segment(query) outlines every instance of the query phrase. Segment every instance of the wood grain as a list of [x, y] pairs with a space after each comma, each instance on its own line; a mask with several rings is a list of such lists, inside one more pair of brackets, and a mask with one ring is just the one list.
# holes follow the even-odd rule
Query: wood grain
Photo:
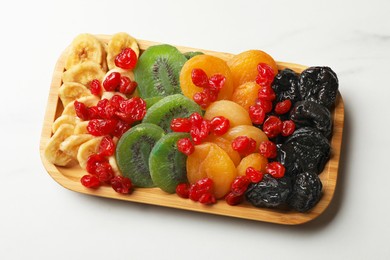
[[[63, 107], [58, 97], [58, 90], [61, 85], [61, 78], [64, 68], [67, 50], [65, 50], [58, 60], [54, 70], [52, 81], [49, 92], [47, 107], [42, 130], [40, 145], [40, 151], [42, 162], [50, 176], [61, 185], [70, 190], [90, 195], [122, 200], [181, 209], [206, 213], [273, 223], [289, 225], [293, 225], [305, 223], [316, 218], [324, 212], [331, 202], [336, 188], [338, 172], [344, 120], [344, 104], [340, 92], [338, 95], [335, 108], [333, 112], [333, 134], [331, 142], [332, 150], [331, 157], [320, 176], [323, 186], [323, 195], [319, 203], [309, 213], [300, 213], [290, 210], [255, 208], [248, 203], [244, 203], [237, 206], [229, 206], [223, 200], [212, 206], [206, 206], [192, 201], [188, 199], [182, 199], [174, 194], [168, 194], [162, 191], [158, 188], [138, 188], [130, 195], [122, 195], [113, 191], [111, 187], [101, 187], [96, 190], [84, 188], [78, 180], [86, 173], [78, 166], [68, 168], [56, 166], [47, 161], [44, 155], [44, 149], [51, 136], [51, 126], [55, 119], [61, 114]], [[233, 54], [204, 50], [186, 47], [177, 46], [179, 50], [183, 52], [192, 51], [201, 51], [207, 54], [214, 55], [226, 60], [233, 56]], [[307, 67], [302, 65], [283, 62], [278, 62], [279, 69], [289, 68], [299, 73]], [[138, 40], [141, 51], [158, 43], [142, 40]], [[102, 40], [107, 42], [111, 36], [105, 35], [96, 35]]]

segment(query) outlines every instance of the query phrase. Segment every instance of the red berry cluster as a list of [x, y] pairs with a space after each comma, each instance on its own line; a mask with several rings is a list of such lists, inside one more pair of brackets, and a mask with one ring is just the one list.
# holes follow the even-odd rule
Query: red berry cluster
[[89, 133], [95, 136], [111, 135], [119, 138], [122, 134], [128, 130], [134, 122], [142, 120], [146, 113], [146, 104], [144, 100], [138, 97], [127, 99], [119, 95], [115, 95], [110, 99], [101, 99], [96, 106], [87, 107], [84, 103], [75, 101], [74, 105], [77, 116], [83, 120], [89, 120], [87, 127]]
[[289, 112], [292, 106], [291, 100], [287, 99], [280, 102], [276, 103], [274, 109], [272, 102], [276, 99], [276, 95], [274, 91], [271, 86], [273, 80], [275, 75], [271, 67], [264, 63], [260, 63], [257, 68], [259, 73], [256, 79], [256, 83], [260, 85], [258, 93], [258, 97], [256, 103], [249, 108], [249, 114], [251, 119], [254, 124], [259, 125], [263, 125], [262, 128], [265, 134], [270, 138], [274, 138], [280, 134], [283, 136], [288, 136], [292, 134], [295, 130], [295, 126], [294, 122], [290, 120], [282, 121], [279, 117], [275, 116], [270, 116], [266, 117], [266, 114], [271, 113], [273, 108], [276, 115], [281, 115], [285, 114]]
[[230, 127], [230, 123], [228, 119], [222, 116], [217, 116], [209, 120], [203, 118], [200, 114], [195, 112], [187, 118], [174, 118], [171, 122], [170, 126], [173, 132], [184, 132], [189, 133], [192, 139], [185, 138], [178, 140], [177, 144], [178, 150], [187, 155], [188, 156], [194, 152], [194, 144], [200, 144], [211, 133], [218, 135], [222, 135], [226, 133]]
[[137, 82], [133, 81], [128, 77], [127, 76], [123, 76], [118, 72], [111, 72], [105, 79], [103, 82], [103, 86], [106, 91], [119, 91], [119, 92], [124, 94], [129, 95], [133, 94], [137, 86]]
[[198, 87], [203, 89], [202, 91], [194, 94], [193, 99], [197, 104], [204, 108], [208, 107], [211, 103], [217, 100], [218, 95], [224, 84], [227, 78], [221, 74], [215, 74], [209, 78], [204, 70], [198, 68], [192, 69], [191, 77], [193, 84]]
[[109, 162], [108, 157], [113, 155], [115, 151], [115, 144], [111, 136], [104, 136], [99, 146], [97, 154], [93, 154], [89, 156], [87, 162], [86, 169], [89, 174], [82, 177], [80, 181], [81, 181], [82, 185], [88, 188], [97, 188], [105, 184], [110, 184], [116, 192], [126, 194], [132, 192], [132, 184], [130, 179], [122, 176], [115, 176], [114, 172]]
[[176, 191], [177, 195], [183, 198], [189, 198], [194, 201], [199, 202], [202, 204], [212, 204], [216, 203], [216, 199], [213, 193], [213, 186], [214, 184], [211, 178], [204, 178], [191, 185], [187, 183], [182, 183], [178, 185], [177, 184]]

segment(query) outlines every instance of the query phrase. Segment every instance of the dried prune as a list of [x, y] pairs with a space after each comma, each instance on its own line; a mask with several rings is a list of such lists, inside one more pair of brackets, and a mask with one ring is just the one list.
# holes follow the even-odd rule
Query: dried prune
[[285, 203], [291, 190], [291, 180], [289, 177], [285, 177], [277, 179], [268, 174], [265, 174], [261, 182], [255, 183], [251, 183], [246, 191], [245, 196], [248, 202], [257, 207], [265, 207], [274, 208], [279, 206]]
[[309, 126], [315, 128], [321, 132], [325, 137], [329, 138], [331, 136], [332, 128], [331, 112], [325, 107], [317, 103], [310, 101], [298, 101], [294, 106], [290, 113], [290, 118], [295, 122], [297, 126]]
[[316, 173], [312, 172], [302, 172], [297, 175], [295, 179], [294, 183], [292, 187], [292, 190], [287, 200], [287, 203], [289, 207], [296, 210], [300, 212], [306, 212], [315, 206], [321, 197], [322, 184], [320, 179]]
[[280, 71], [278, 71], [280, 72], [276, 75], [272, 84], [272, 87], [276, 94], [277, 95], [276, 102], [279, 102], [288, 99], [290, 99], [292, 103], [293, 104], [301, 99], [300, 96], [298, 84], [298, 76], [295, 72], [290, 69], [285, 69]]
[[329, 109], [331, 109], [335, 103], [336, 98], [338, 90], [338, 79], [336, 74], [331, 68], [327, 67], [322, 67], [319, 66], [315, 67], [310, 67], [301, 73], [299, 79], [299, 90], [302, 100], [306, 100], [313, 101], [322, 105], [323, 105]]
[[313, 171], [319, 175], [322, 171], [326, 163], [330, 157], [330, 145], [328, 140], [316, 129], [309, 127], [304, 127], [296, 130], [280, 147], [278, 151], [277, 160], [285, 166], [287, 176], [295, 176], [302, 172], [309, 171]]

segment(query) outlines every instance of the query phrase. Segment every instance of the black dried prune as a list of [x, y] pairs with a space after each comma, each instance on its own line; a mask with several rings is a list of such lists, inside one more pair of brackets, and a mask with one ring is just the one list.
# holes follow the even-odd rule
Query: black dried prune
[[309, 126], [315, 128], [321, 132], [325, 137], [329, 138], [331, 136], [332, 128], [331, 112], [325, 107], [317, 103], [310, 101], [298, 101], [294, 106], [290, 113], [290, 119], [294, 121], [297, 126]]
[[301, 73], [299, 79], [299, 90], [302, 100], [307, 100], [315, 102], [320, 104], [330, 109], [332, 108], [335, 103], [339, 85], [337, 75], [331, 68], [327, 67], [319, 67], [310, 67]]
[[289, 207], [296, 210], [300, 212], [307, 212], [317, 204], [321, 197], [322, 184], [320, 179], [316, 173], [312, 172], [304, 172], [298, 174], [295, 179], [294, 183], [292, 187], [292, 190], [287, 200], [287, 203]]
[[298, 76], [295, 72], [290, 69], [285, 69], [280, 71], [278, 71], [280, 72], [276, 75], [272, 84], [272, 87], [276, 94], [277, 95], [276, 102], [279, 102], [288, 99], [290, 99], [293, 104], [301, 99], [300, 98], [298, 83]]
[[330, 145], [328, 140], [316, 129], [309, 127], [304, 127], [298, 129], [287, 139], [285, 143], [280, 146], [276, 160], [282, 163], [285, 167], [287, 176], [295, 176], [299, 173], [306, 171], [313, 171], [319, 175], [322, 171], [326, 163], [330, 157]]
[[277, 179], [268, 174], [265, 174], [261, 182], [255, 183], [250, 184], [245, 194], [247, 201], [253, 205], [257, 207], [265, 207], [274, 208], [279, 206], [285, 203], [291, 190], [291, 182], [290, 178], [286, 177], [281, 178]]

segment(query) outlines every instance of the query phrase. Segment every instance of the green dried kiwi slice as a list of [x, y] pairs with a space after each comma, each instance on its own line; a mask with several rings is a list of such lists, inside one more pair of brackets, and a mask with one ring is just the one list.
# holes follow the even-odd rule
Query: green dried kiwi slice
[[116, 157], [118, 166], [123, 176], [130, 178], [134, 185], [140, 187], [153, 187], [155, 186], [150, 175], [149, 166], [149, 156], [152, 149], [157, 141], [164, 136], [164, 130], [157, 125], [145, 123], [141, 123], [133, 127], [124, 134], [122, 136], [117, 143], [116, 152]]
[[172, 132], [170, 126], [172, 119], [177, 118], [189, 117], [192, 113], [196, 112], [200, 114], [202, 113], [201, 107], [193, 101], [181, 94], [176, 94], [165, 97], [153, 105], [148, 109], [146, 114], [143, 120], [143, 123], [150, 123], [155, 124], [161, 127], [166, 132]]
[[139, 59], [136, 67], [134, 70], [135, 80], [138, 84], [139, 95], [143, 98], [148, 98], [158, 96], [166, 96], [174, 94], [181, 93], [179, 75], [182, 67], [187, 60], [187, 59], [176, 47], [166, 44], [165, 44], [148, 47], [142, 54]]
[[164, 191], [168, 193], [174, 193], [178, 184], [187, 182], [186, 165], [186, 158], [188, 157], [178, 150], [177, 145], [177, 141], [180, 139], [189, 137], [189, 134], [185, 133], [169, 133], [160, 139], [155, 145], [150, 153], [149, 162], [150, 175], [155, 185]]

